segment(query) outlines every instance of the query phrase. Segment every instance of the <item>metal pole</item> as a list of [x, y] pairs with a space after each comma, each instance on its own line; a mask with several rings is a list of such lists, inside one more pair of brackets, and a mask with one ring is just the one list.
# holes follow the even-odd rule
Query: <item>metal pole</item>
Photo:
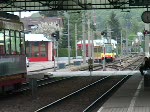
[[77, 59], [77, 24], [76, 22], [75, 25], [75, 51], [76, 49], [75, 53], [76, 53], [75, 55]]
[[91, 51], [92, 55], [91, 53], [93, 61], [94, 64], [94, 42], [93, 44], [94, 34], [96, 32], [92, 31], [91, 32], [91, 41], [92, 39], [91, 45], [91, 49], [92, 53]]
[[57, 59], [57, 66], [58, 64], [58, 41], [56, 41], [57, 47], [57, 55], [56, 53]]
[[[123, 55], [123, 50], [122, 39], [122, 29], [121, 31], [121, 58]], [[117, 42], [117, 44], [118, 44], [118, 43]]]
[[83, 40], [83, 53], [82, 51], [83, 55], [83, 64], [86, 64], [86, 49], [85, 36], [85, 16], [83, 12], [82, 17], [83, 21], [82, 22], [82, 26]]
[[[150, 53], [149, 52], [149, 39], [150, 41], [149, 37], [150, 38], [149, 34], [146, 34], [145, 37], [145, 56], [148, 57], [149, 57]], [[145, 30], [150, 31], [150, 24], [145, 24]]]
[[105, 40], [103, 36], [103, 52], [104, 56], [103, 63], [103, 71], [107, 70], [105, 68]]
[[89, 18], [90, 14], [89, 13], [88, 20], [88, 58], [91, 58], [91, 44], [90, 40], [91, 42], [91, 38], [90, 35], [91, 37], [90, 32], [90, 16]]
[[128, 55], [128, 27], [126, 27], [126, 55]]
[[70, 17], [68, 16], [68, 65], [70, 65], [70, 31], [69, 33], [70, 27], [69, 26], [70, 26], [69, 22], [70, 23], [69, 21]]
[[54, 63], [54, 73], [56, 71], [55, 58], [55, 39], [53, 37], [53, 51]]

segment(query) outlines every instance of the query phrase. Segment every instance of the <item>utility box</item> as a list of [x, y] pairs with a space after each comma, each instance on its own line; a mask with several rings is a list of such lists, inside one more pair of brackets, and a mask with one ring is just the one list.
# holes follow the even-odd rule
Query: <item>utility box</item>
[[89, 58], [91, 59], [88, 59], [88, 61], [89, 71], [93, 71], [93, 59]]
[[81, 65], [81, 61], [74, 61], [74, 65], [77, 66]]
[[66, 67], [65, 63], [58, 63], [57, 66], [58, 69], [64, 69]]

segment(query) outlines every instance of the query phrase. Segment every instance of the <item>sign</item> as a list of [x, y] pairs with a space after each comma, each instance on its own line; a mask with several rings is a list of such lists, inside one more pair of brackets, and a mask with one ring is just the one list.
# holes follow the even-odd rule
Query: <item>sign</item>
[[150, 23], [150, 11], [146, 11], [142, 13], [141, 18], [144, 23]]
[[141, 6], [150, 5], [150, 0], [129, 0], [129, 5], [132, 6]]

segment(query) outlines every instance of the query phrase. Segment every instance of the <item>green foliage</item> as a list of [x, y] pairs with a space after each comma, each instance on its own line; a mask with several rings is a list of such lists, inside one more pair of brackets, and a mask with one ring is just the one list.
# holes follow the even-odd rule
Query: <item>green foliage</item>
[[57, 17], [58, 15], [58, 11], [43, 11], [39, 12], [40, 14], [41, 15], [48, 17]]
[[[116, 39], [116, 36], [120, 41], [121, 39], [120, 40], [121, 36], [120, 29], [121, 31], [120, 27], [120, 24], [118, 18], [116, 18], [116, 15], [113, 10], [110, 15], [110, 19], [109, 17], [108, 22], [109, 28], [114, 32], [111, 33], [112, 39]], [[119, 41], [119, 43], [120, 43], [120, 42]]]
[[[59, 57], [68, 57], [68, 48], [60, 48], [59, 47], [58, 52]], [[71, 49], [70, 55], [71, 57], [75, 57], [76, 56], [75, 52], [76, 54], [76, 50], [75, 49]], [[78, 50], [77, 54], [79, 55], [77, 56], [82, 56], [82, 50]]]
[[[86, 25], [86, 33], [87, 31], [87, 17], [89, 13], [91, 13], [90, 20], [91, 18], [90, 25], [91, 29], [96, 30], [96, 34], [94, 35], [94, 39], [99, 38], [100, 38], [100, 32], [106, 30], [108, 26], [114, 31], [112, 34], [112, 38], [116, 39], [116, 35], [118, 40], [119, 37], [120, 39], [121, 33], [122, 30], [122, 37], [125, 38], [127, 37], [125, 36], [129, 36], [129, 40], [132, 40], [134, 36], [131, 35], [137, 35], [137, 32], [139, 32], [143, 31], [144, 27], [144, 24], [141, 19], [142, 11], [143, 13], [144, 9], [130, 9], [130, 12], [122, 12], [122, 10], [118, 9], [116, 10], [95, 10], [96, 21], [94, 21], [93, 11], [80, 11], [80, 13], [75, 13], [78, 11], [68, 11], [69, 16], [70, 16], [69, 20], [70, 20], [69, 24], [70, 28], [69, 33], [70, 31], [70, 44], [73, 50], [74, 48], [75, 50], [75, 23], [77, 23], [77, 40], [82, 39], [82, 19], [83, 19], [82, 15], [84, 14]], [[42, 13], [43, 14], [49, 17], [57, 16], [63, 18], [64, 31], [67, 31], [68, 25], [68, 18], [64, 15], [64, 11], [54, 11], [47, 13], [49, 12]], [[67, 50], [68, 45], [68, 37], [67, 35], [63, 35], [59, 41], [59, 48], [66, 48]], [[61, 54], [66, 55], [69, 53], [67, 51], [64, 53]], [[96, 26], [94, 26], [94, 22], [96, 22]], [[72, 50], [73, 53], [72, 53], [74, 56], [74, 51]], [[87, 40], [87, 35], [86, 38]], [[41, 15], [41, 11], [40, 13]], [[81, 53], [82, 55], [82, 52]]]
[[128, 39], [130, 40], [134, 40], [137, 36], [138, 35], [132, 34], [130, 35], [129, 35]]
[[59, 47], [58, 52], [59, 57], [67, 57], [68, 55], [68, 49], [66, 48], [60, 48]]

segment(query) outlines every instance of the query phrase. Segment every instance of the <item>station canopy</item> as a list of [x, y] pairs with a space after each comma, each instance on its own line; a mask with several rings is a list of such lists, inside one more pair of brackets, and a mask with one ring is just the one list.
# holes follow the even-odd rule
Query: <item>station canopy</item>
[[150, 4], [150, 0], [0, 0], [0, 12], [9, 12], [26, 11], [42, 11], [59, 10], [83, 10], [100, 9], [123, 9], [140, 8], [149, 8]]

